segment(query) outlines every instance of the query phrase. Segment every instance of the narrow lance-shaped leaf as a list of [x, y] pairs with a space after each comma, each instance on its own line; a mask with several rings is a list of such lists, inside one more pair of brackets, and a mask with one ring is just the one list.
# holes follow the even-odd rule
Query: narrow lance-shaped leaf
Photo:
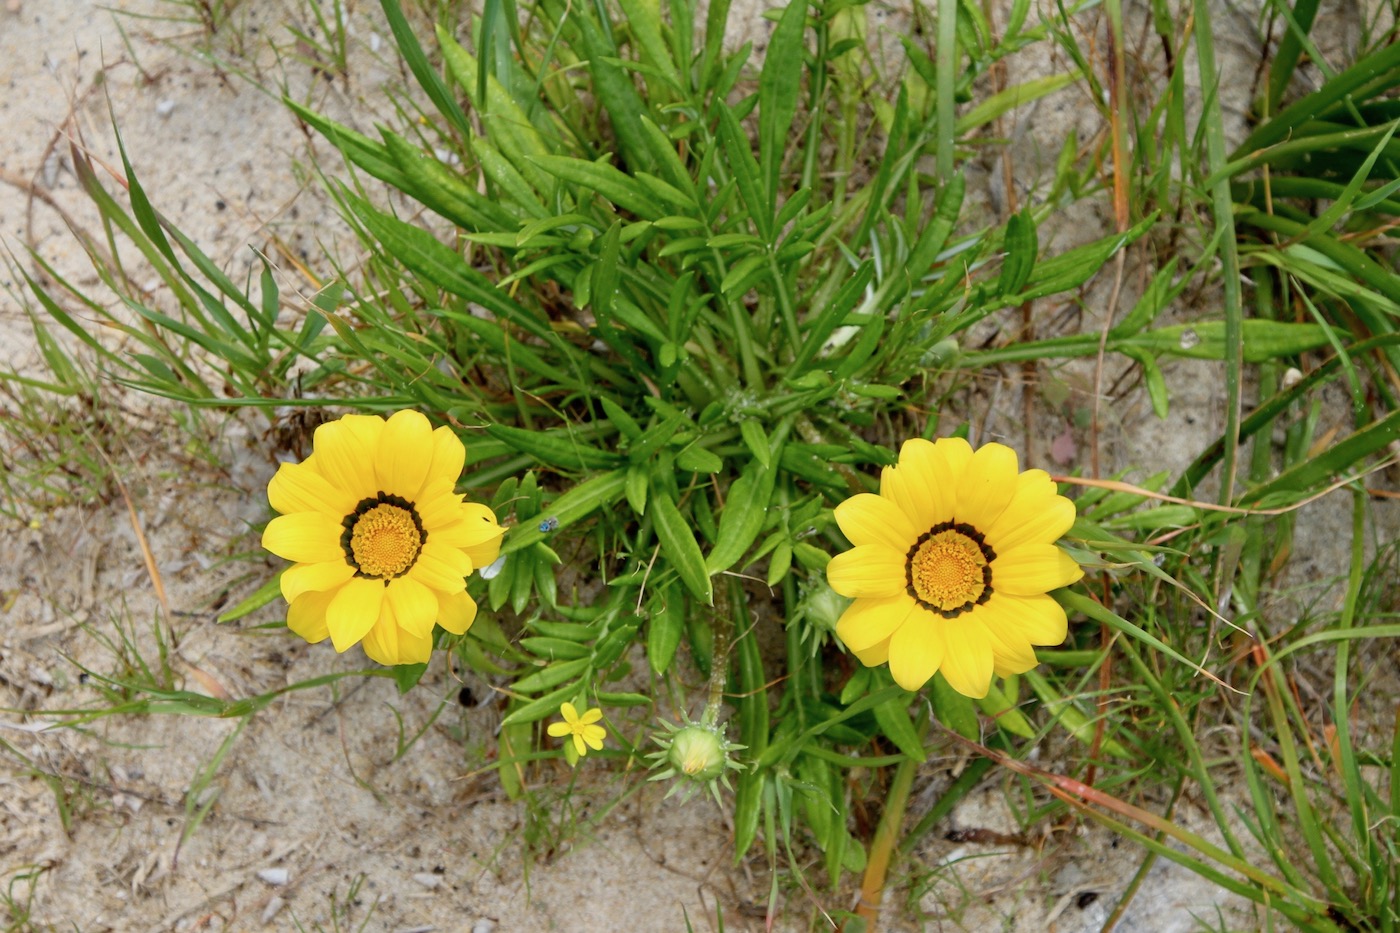
[[803, 66], [803, 36], [805, 29], [807, 0], [790, 0], [780, 17], [769, 44], [759, 82], [759, 143], [761, 171], [766, 195], [766, 209], [770, 218], [776, 211], [779, 177], [789, 135], [797, 109]]
[[662, 552], [685, 586], [695, 597], [707, 605], [713, 605], [712, 586], [699, 545], [688, 522], [679, 510], [669, 491], [658, 487], [654, 483], [648, 508]]

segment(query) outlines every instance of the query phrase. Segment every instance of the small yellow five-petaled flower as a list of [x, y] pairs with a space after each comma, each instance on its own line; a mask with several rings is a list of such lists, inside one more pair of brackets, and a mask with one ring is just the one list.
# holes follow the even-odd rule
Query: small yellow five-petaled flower
[[547, 730], [549, 735], [555, 737], [571, 736], [573, 749], [579, 757], [586, 755], [589, 749], [601, 750], [606, 733], [604, 727], [597, 724], [603, 715], [600, 708], [587, 709], [581, 716], [572, 703], [566, 702], [561, 705], [560, 711], [564, 721], [550, 724]]

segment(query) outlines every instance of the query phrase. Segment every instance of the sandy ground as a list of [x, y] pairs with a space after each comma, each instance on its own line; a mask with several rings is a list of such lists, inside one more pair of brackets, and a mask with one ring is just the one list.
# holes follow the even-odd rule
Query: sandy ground
[[[700, 798], [683, 806], [633, 776], [589, 762], [575, 779], [562, 765], [538, 773], [536, 813], [504, 798], [490, 770], [499, 710], [488, 682], [436, 662], [418, 689], [401, 698], [387, 680], [355, 678], [281, 697], [241, 728], [236, 721], [160, 714], [107, 717], [75, 729], [46, 729], [54, 711], [94, 705], [103, 673], [137, 676], [216, 697], [246, 697], [366, 664], [356, 651], [340, 656], [256, 621], [217, 626], [213, 617], [254, 590], [272, 570], [249, 529], [267, 518], [268, 425], [251, 418], [206, 417], [194, 435], [162, 406], [107, 389], [93, 404], [115, 409], [88, 441], [113, 459], [125, 489], [108, 488], [101, 505], [7, 503], [0, 533], [0, 867], [0, 917], [7, 929], [144, 930], [653, 931], [714, 929], [717, 904], [727, 930], [761, 930], [770, 870], [757, 854], [735, 867], [727, 812]], [[0, 368], [43, 374], [15, 270], [40, 275], [29, 248], [85, 290], [98, 285], [71, 229], [99, 232], [73, 172], [67, 146], [77, 139], [98, 164], [120, 167], [111, 126], [119, 126], [131, 160], [160, 210], [240, 281], [258, 267], [255, 248], [277, 259], [284, 293], [306, 295], [315, 289], [289, 258], [317, 266], [323, 249], [353, 257], [353, 241], [301, 166], [327, 148], [305, 134], [277, 100], [191, 53], [203, 44], [194, 27], [139, 17], [173, 10], [158, 0], [0, 0], [0, 241], [14, 258], [0, 273]], [[1031, 843], [955, 843], [931, 833], [903, 874], [885, 929], [927, 929], [1096, 931], [1140, 860], [1104, 831], [1080, 827]], [[386, 102], [376, 89], [401, 78], [373, 3], [352, 4], [351, 78], [318, 78], [294, 61], [286, 28], [306, 4], [292, 0], [244, 0], [231, 33], [210, 50], [266, 76], [286, 73], [291, 94], [366, 129]], [[1176, 931], [1240, 915], [1225, 894], [1166, 862], [1157, 865], [1119, 930]], [[1111, 431], [1122, 461], [1149, 444], [1179, 450], [1171, 431], [1217, 432], [1221, 412], [1203, 382], [1181, 367], [1173, 375], [1177, 421], [1158, 423], [1138, 398], [1117, 409]], [[1000, 780], [990, 781], [953, 814], [948, 828], [1019, 832]], [[846, 903], [790, 891], [779, 905], [781, 929], [829, 928], [818, 907]], [[1015, 391], [980, 399], [987, 435], [1019, 434]], [[930, 761], [911, 814], [927, 808], [962, 760]], [[1078, 101], [1063, 95], [1016, 119], [1086, 120]], [[1021, 165], [1054, 158], [1029, 134]], [[1204, 812], [1187, 801], [1180, 819], [1203, 830]], [[995, 203], [997, 170], [987, 165], [983, 196]], [[881, 7], [876, 18], [900, 29], [900, 13]], [[1059, 378], [1079, 392], [1084, 374], [1067, 369]], [[138, 536], [144, 536], [156, 567], [147, 569]], [[401, 738], [423, 733], [400, 758]]]

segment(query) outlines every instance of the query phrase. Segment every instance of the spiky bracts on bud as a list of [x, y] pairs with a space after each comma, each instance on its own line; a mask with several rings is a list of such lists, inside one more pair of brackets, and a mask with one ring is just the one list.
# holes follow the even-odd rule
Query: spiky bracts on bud
[[666, 796], [681, 792], [683, 802], [704, 787], [719, 802], [719, 784], [732, 791], [726, 772], [743, 770], [744, 765], [734, 760], [730, 755], [746, 747], [728, 741], [722, 726], [690, 721], [677, 726], [662, 720], [666, 731], [652, 737], [662, 750], [647, 755], [657, 772], [649, 780], [677, 779]]

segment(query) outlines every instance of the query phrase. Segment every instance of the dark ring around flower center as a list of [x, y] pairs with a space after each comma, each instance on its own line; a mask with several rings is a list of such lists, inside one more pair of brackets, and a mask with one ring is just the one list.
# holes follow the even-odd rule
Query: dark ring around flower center
[[382, 579], [386, 587], [392, 578], [403, 574], [384, 575], [364, 572], [356, 558], [352, 542], [357, 522], [369, 512], [381, 505], [389, 505], [402, 510], [410, 517], [417, 534], [417, 543], [406, 564], [409, 568], [415, 563], [428, 537], [414, 504], [399, 496], [379, 491], [376, 496], [363, 498], [342, 521], [343, 532], [340, 538], [340, 544], [348, 564], [355, 568], [355, 577]]
[[[997, 558], [994, 549], [986, 542], [983, 534], [970, 524], [951, 520], [935, 525], [916, 540], [906, 554], [906, 591], [921, 607], [948, 619], [956, 618], [989, 600], [993, 592], [991, 563]], [[936, 536], [950, 531], [962, 536], [979, 550], [985, 562], [981, 568], [981, 589], [977, 596], [956, 607], [946, 609], [923, 599], [916, 588], [914, 579], [915, 559], [924, 545]]]

